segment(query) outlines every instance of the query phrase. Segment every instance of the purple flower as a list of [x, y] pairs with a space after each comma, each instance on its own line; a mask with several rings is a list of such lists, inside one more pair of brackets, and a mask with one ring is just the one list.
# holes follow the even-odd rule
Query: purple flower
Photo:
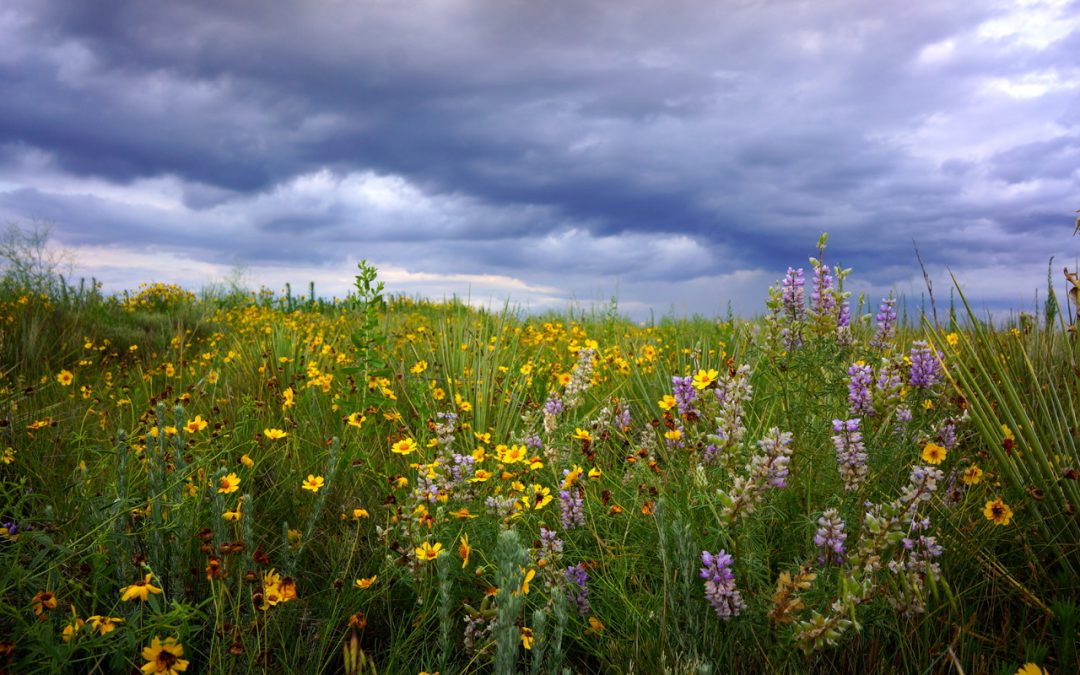
[[891, 296], [883, 300], [875, 317], [877, 328], [876, 334], [870, 345], [878, 349], [884, 349], [895, 335], [895, 329], [897, 317], [894, 307], [896, 300]]
[[867, 458], [862, 436], [859, 430], [861, 418], [853, 418], [848, 420], [833, 420], [833, 429], [835, 433], [832, 438], [836, 452], [838, 467], [846, 489], [850, 491], [857, 490], [868, 473]]
[[836, 509], [827, 509], [817, 521], [819, 526], [814, 537], [814, 544], [819, 549], [818, 564], [827, 565], [838, 565], [843, 562], [845, 550], [844, 545], [847, 535], [844, 531], [845, 525]]
[[554, 394], [548, 398], [544, 405], [544, 411], [546, 415], [556, 416], [562, 412], [565, 407], [562, 400], [557, 394]]
[[714, 608], [718, 616], [725, 620], [738, 615], [746, 606], [735, 584], [734, 576], [730, 568], [733, 563], [732, 557], [722, 549], [716, 555], [704, 550], [701, 555], [703, 566], [700, 571], [700, 577], [705, 580], [705, 597]]
[[956, 424], [951, 420], [947, 420], [938, 430], [936, 436], [939, 443], [948, 450], [952, 449], [956, 442]]
[[564, 575], [568, 585], [569, 595], [575, 603], [581, 616], [586, 616], [590, 613], [589, 592], [587, 584], [589, 578], [583, 563], [565, 568]]
[[686, 414], [690, 412], [694, 412], [694, 408], [693, 404], [697, 397], [697, 390], [693, 385], [693, 379], [690, 375], [685, 377], [675, 376], [672, 378], [673, 390], [673, 394], [681, 414]]
[[855, 363], [848, 369], [849, 381], [848, 387], [849, 395], [849, 405], [852, 413], [856, 415], [874, 415], [871, 390], [872, 378], [872, 370], [870, 366], [862, 363]]
[[816, 264], [813, 274], [813, 297], [814, 313], [819, 316], [826, 316], [831, 314], [835, 310], [836, 300], [832, 292], [833, 278], [827, 265], [821, 264]]
[[585, 525], [584, 512], [584, 498], [579, 490], [564, 489], [559, 492], [561, 521], [563, 528], [569, 530]]
[[925, 341], [915, 341], [910, 352], [911, 364], [909, 382], [912, 387], [927, 389], [938, 383], [941, 379], [939, 356], [936, 351], [931, 349]]
[[631, 426], [631, 414], [629, 406], [622, 404], [618, 409], [615, 416], [614, 422], [617, 428], [623, 431], [629, 430]]
[[846, 298], [841, 302], [837, 318], [837, 328], [846, 328], [850, 326], [851, 316], [850, 302]]

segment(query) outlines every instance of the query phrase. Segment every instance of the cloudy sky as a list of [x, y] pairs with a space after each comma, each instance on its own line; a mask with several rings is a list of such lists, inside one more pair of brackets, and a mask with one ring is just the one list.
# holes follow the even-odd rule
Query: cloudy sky
[[867, 2], [863, 0], [549, 0], [186, 0], [182, 2], [51, 0], [3, 0], [0, 17], [0, 222], [52, 222], [54, 242], [75, 252], [79, 273], [98, 276], [111, 291], [155, 279], [196, 287], [242, 270], [250, 284], [306, 286], [311, 279], [325, 295], [345, 293], [360, 257], [376, 262], [391, 292], [513, 301], [532, 310], [605, 301], [614, 294], [629, 314], [760, 312], [765, 292], [791, 266], [805, 266], [820, 231], [831, 233], [827, 259], [854, 268], [850, 288], [874, 299], [891, 289], [918, 296], [923, 286], [911, 241], [917, 241], [939, 293], [947, 296], [950, 269], [987, 308], [1029, 308], [1053, 254], [1056, 270], [1080, 256], [1080, 239], [1071, 237], [1080, 191], [1080, 1], [1054, 0]]

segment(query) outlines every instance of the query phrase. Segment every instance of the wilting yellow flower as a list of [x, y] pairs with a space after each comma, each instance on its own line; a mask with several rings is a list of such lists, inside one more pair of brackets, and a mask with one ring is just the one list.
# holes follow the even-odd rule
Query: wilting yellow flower
[[700, 370], [693, 376], [692, 384], [697, 390], [702, 390], [708, 387], [717, 380], [719, 373], [717, 370], [713, 369], [706, 370]]
[[348, 425], [358, 428], [361, 428], [363, 424], [367, 418], [362, 413], [358, 412], [352, 412], [348, 417], [347, 421]]
[[410, 437], [407, 437], [398, 441], [391, 446], [391, 452], [402, 455], [407, 455], [412, 453], [417, 450], [418, 445], [415, 440]]
[[253, 468], [255, 464], [254, 460], [246, 453], [240, 457], [240, 463], [247, 468]]
[[531, 650], [533, 646], [534, 640], [533, 629], [526, 627], [522, 627], [520, 630], [520, 635], [523, 648], [527, 650]]
[[237, 522], [241, 520], [242, 516], [241, 506], [242, 502], [237, 504], [234, 510], [226, 510], [223, 514], [223, 518], [227, 521], [233, 522]]
[[373, 576], [365, 578], [357, 579], [355, 582], [356, 587], [363, 590], [369, 589], [377, 580], [377, 575], [373, 575]]
[[415, 549], [417, 559], [425, 562], [435, 560], [442, 551], [442, 544], [437, 542], [433, 545], [425, 541], [420, 547]]
[[976, 465], [971, 465], [965, 469], [961, 475], [961, 479], [964, 484], [970, 486], [979, 484], [981, 482], [984, 472]]
[[945, 458], [947, 453], [946, 448], [933, 442], [928, 442], [924, 447], [921, 453], [921, 458], [928, 463], [935, 465], [940, 464]]
[[145, 602], [151, 594], [161, 594], [162, 590], [156, 587], [151, 584], [152, 574], [146, 573], [144, 579], [122, 589], [121, 601], [128, 601], [136, 599]]
[[599, 468], [594, 467], [589, 470], [587, 474], [589, 478], [593, 480], [597, 480], [601, 477], [602, 473]]
[[589, 627], [585, 632], [589, 634], [599, 635], [604, 630], [605, 626], [601, 620], [594, 616], [590, 616], [588, 620]]
[[232, 494], [238, 490], [241, 479], [234, 473], [229, 473], [229, 474], [220, 478], [217, 493], [222, 494]]
[[316, 476], [312, 474], [309, 474], [302, 484], [302, 489], [308, 490], [316, 493], [324, 486], [325, 482], [323, 476]]
[[72, 606], [72, 621], [65, 626], [62, 631], [62, 638], [65, 643], [70, 642], [71, 638], [85, 625], [84, 621], [76, 616], [74, 606]]
[[208, 422], [202, 419], [201, 415], [196, 415], [195, 418], [187, 422], [184, 428], [187, 433], [195, 433], [203, 430], [208, 426]]
[[462, 564], [462, 568], [466, 567], [469, 561], [469, 557], [471, 553], [471, 546], [470, 546], [467, 533], [462, 535], [459, 541], [459, 546], [458, 551], [463, 560]]
[[56, 608], [58, 603], [55, 594], [49, 591], [43, 591], [37, 593], [32, 599], [31, 605], [36, 616], [44, 620], [45, 613]]
[[1011, 508], [998, 497], [991, 501], [987, 501], [984, 506], [983, 513], [984, 517], [992, 522], [996, 525], [1004, 526], [1009, 524], [1013, 515]]
[[60, 372], [56, 377], [57, 382], [64, 386], [70, 386], [73, 382], [74, 378], [73, 374], [69, 371], [65, 369], [60, 371]]
[[155, 636], [149, 646], [142, 649], [142, 658], [148, 662], [141, 667], [141, 671], [147, 675], [157, 674], [164, 675], [174, 675], [186, 671], [189, 663], [186, 659], [182, 658], [184, 653], [182, 644], [172, 637], [168, 637], [164, 642]]

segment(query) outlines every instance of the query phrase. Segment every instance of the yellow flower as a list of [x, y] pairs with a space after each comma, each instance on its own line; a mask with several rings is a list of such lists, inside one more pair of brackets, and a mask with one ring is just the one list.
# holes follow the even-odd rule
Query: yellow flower
[[1027, 662], [1016, 671], [1015, 675], [1049, 675], [1049, 672], [1045, 669], [1036, 664], [1031, 662]]
[[1011, 508], [998, 497], [991, 501], [987, 501], [984, 506], [983, 513], [984, 517], [992, 522], [996, 525], [1004, 526], [1009, 524], [1013, 515]]
[[274, 428], [265, 428], [263, 432], [264, 436], [269, 440], [278, 440], [286, 437], [288, 433], [280, 429]]
[[410, 368], [410, 372], [417, 375], [422, 373], [428, 368], [428, 364], [425, 360], [421, 360], [416, 363]]
[[234, 473], [229, 473], [229, 474], [220, 478], [217, 493], [222, 494], [232, 494], [238, 490], [241, 479]]
[[682, 432], [678, 429], [673, 429], [665, 432], [665, 438], [672, 441], [679, 441], [682, 437]]
[[62, 638], [65, 643], [69, 642], [74, 635], [85, 625], [84, 621], [76, 616], [74, 606], [72, 606], [72, 621], [63, 628], [62, 634]]
[[355, 582], [356, 587], [363, 590], [369, 589], [377, 580], [377, 575], [373, 575], [373, 576], [366, 578], [357, 579]]
[[237, 522], [241, 520], [242, 516], [241, 506], [242, 502], [239, 502], [234, 510], [226, 510], [223, 514], [223, 518], [227, 521], [233, 522]]
[[484, 482], [490, 479], [494, 474], [490, 471], [482, 469], [477, 469], [474, 473], [473, 477], [469, 479], [469, 482]]
[[601, 477], [602, 473], [599, 468], [594, 467], [589, 470], [587, 474], [589, 478], [593, 480], [597, 480]]
[[124, 622], [124, 619], [120, 617], [114, 617], [99, 615], [89, 616], [87, 620], [91, 627], [91, 630], [97, 632], [101, 635], [106, 635], [116, 629], [118, 624]]
[[522, 627], [520, 630], [520, 635], [523, 648], [527, 650], [531, 650], [533, 646], [534, 640], [533, 629], [526, 627]]
[[363, 518], [365, 519], [369, 518], [370, 514], [366, 509], [361, 507], [353, 509], [353, 519], [356, 520]]
[[144, 579], [121, 589], [122, 596], [120, 601], [128, 601], [136, 599], [145, 602], [151, 594], [161, 594], [162, 590], [156, 587], [151, 584], [152, 574], [146, 573]]
[[513, 445], [509, 447], [500, 444], [496, 449], [498, 460], [506, 464], [511, 464], [525, 461], [527, 455], [526, 448], [522, 445]]
[[984, 472], [976, 465], [971, 465], [965, 469], [961, 475], [961, 479], [964, 484], [970, 486], [979, 484], [981, 482]]
[[408, 455], [416, 451], [418, 445], [416, 441], [409, 437], [403, 439], [398, 441], [391, 446], [391, 452], [402, 455]]
[[469, 561], [470, 554], [472, 549], [469, 543], [468, 536], [467, 534], [463, 534], [459, 541], [459, 547], [458, 551], [463, 560], [462, 564], [462, 568], [466, 567]]
[[255, 464], [254, 460], [246, 453], [240, 457], [240, 463], [247, 468], [253, 468]]
[[673, 409], [677, 404], [676, 399], [671, 395], [665, 395], [662, 399], [658, 401], [658, 405], [662, 410], [669, 411]]
[[324, 485], [325, 483], [323, 476], [314, 476], [313, 474], [309, 474], [302, 484], [302, 489], [309, 490], [316, 494]]
[[578, 465], [574, 465], [570, 470], [565, 473], [562, 485], [563, 488], [569, 488], [575, 484], [584, 472], [583, 468]]
[[599, 635], [605, 628], [603, 622], [593, 615], [588, 618], [589, 627], [585, 632], [589, 634]]
[[715, 382], [719, 375], [718, 371], [714, 369], [710, 369], [708, 370], [699, 370], [693, 377], [692, 385], [697, 389], [702, 390], [708, 387]]
[[945, 459], [947, 452], [945, 447], [929, 441], [924, 447], [921, 453], [921, 458], [928, 463], [935, 465], [939, 464]]
[[531, 568], [527, 569], [522, 568], [524, 575], [523, 581], [519, 591], [521, 594], [528, 595], [530, 591], [530, 582], [536, 577], [536, 570]]
[[47, 591], [43, 591], [36, 594], [32, 599], [31, 605], [36, 616], [40, 617], [43, 621], [45, 613], [57, 607], [58, 602], [54, 593]]
[[290, 387], [285, 389], [282, 393], [283, 400], [282, 405], [282, 409], [287, 409], [295, 405], [295, 391]]
[[203, 430], [208, 426], [208, 422], [202, 419], [201, 415], [196, 415], [195, 418], [187, 422], [184, 428], [187, 433], [195, 433]]
[[951, 346], [956, 346], [959, 341], [959, 335], [955, 332], [951, 332], [946, 335], [946, 339], [947, 343]]
[[531, 498], [528, 496], [522, 496], [522, 504], [527, 510], [530, 506], [535, 510], [541, 509], [553, 500], [550, 489], [539, 484], [531, 484], [532, 493]]
[[362, 413], [358, 412], [352, 412], [348, 417], [347, 421], [348, 425], [358, 428], [361, 428], [363, 424], [367, 418]]
[[142, 657], [147, 663], [141, 667], [141, 671], [147, 675], [157, 674], [164, 675], [174, 675], [186, 671], [189, 662], [181, 657], [184, 653], [182, 644], [172, 637], [166, 638], [165, 642], [155, 636], [150, 645], [142, 650]]
[[420, 547], [415, 549], [415, 552], [418, 559], [425, 562], [435, 560], [442, 551], [442, 544], [437, 542], [433, 546], [428, 542], [424, 542]]
[[73, 382], [74, 377], [72, 373], [66, 369], [61, 371], [56, 377], [57, 382], [64, 386], [70, 386]]
[[577, 440], [587, 441], [591, 441], [592, 439], [591, 433], [587, 430], [584, 430], [579, 428], [575, 428], [575, 431], [571, 437]]
[[471, 514], [468, 507], [462, 507], [454, 511], [452, 511], [448, 514], [455, 518], [460, 519], [473, 519], [478, 517], [477, 515]]

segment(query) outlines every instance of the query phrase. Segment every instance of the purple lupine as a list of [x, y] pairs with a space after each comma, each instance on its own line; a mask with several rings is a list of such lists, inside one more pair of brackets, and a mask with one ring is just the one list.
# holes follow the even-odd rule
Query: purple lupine
[[580, 616], [586, 616], [590, 613], [589, 592], [587, 585], [589, 578], [583, 562], [578, 564], [565, 568], [564, 575], [568, 584], [569, 596], [577, 606]]
[[525, 437], [524, 442], [527, 448], [533, 451], [541, 450], [543, 447], [543, 442], [539, 435], [535, 433], [532, 433]]
[[614, 420], [615, 426], [622, 431], [628, 431], [631, 426], [631, 412], [629, 406], [625, 404], [621, 404], [616, 412]]
[[693, 404], [697, 397], [698, 390], [693, 386], [693, 378], [690, 376], [681, 377], [677, 376], [672, 377], [673, 393], [680, 414], [686, 415], [695, 411]]
[[935, 559], [941, 556], [943, 550], [934, 537], [921, 534], [929, 529], [931, 520], [927, 517], [920, 520], [914, 520], [911, 525], [912, 534], [900, 540], [908, 556], [904, 564], [905, 569], [922, 573], [930, 571], [936, 574], [941, 572]]
[[827, 265], [817, 264], [814, 269], [812, 278], [813, 292], [812, 298], [814, 314], [820, 317], [830, 315], [835, 311], [836, 300], [832, 292], [833, 278]]
[[721, 512], [723, 518], [733, 520], [737, 517], [753, 513], [768, 487], [782, 488], [786, 487], [791, 451], [790, 445], [792, 437], [791, 432], [783, 432], [774, 427], [769, 430], [763, 439], [757, 443], [762, 451], [752, 456], [745, 476], [739, 476], [734, 479], [729, 498], [730, 502]]
[[903, 507], [906, 512], [913, 515], [921, 502], [927, 501], [932, 497], [932, 493], [936, 490], [937, 484], [944, 476], [943, 472], [931, 466], [917, 466], [913, 467], [909, 476], [909, 482], [901, 492], [898, 507]]
[[849, 328], [851, 319], [851, 314], [850, 301], [845, 298], [840, 303], [837, 318], [837, 329]]
[[710, 444], [706, 445], [703, 451], [703, 459], [706, 464], [711, 464], [716, 461], [720, 449], [714, 444]]
[[858, 489], [868, 473], [867, 460], [867, 455], [860, 430], [861, 418], [853, 418], [848, 420], [833, 420], [833, 429], [835, 433], [832, 438], [836, 451], [838, 467], [846, 490], [853, 491]]
[[576, 490], [572, 489], [563, 489], [559, 491], [561, 523], [564, 529], [570, 530], [579, 527], [584, 526], [585, 522], [584, 513], [584, 498], [580, 490]]
[[891, 296], [883, 300], [875, 317], [877, 325], [877, 330], [875, 336], [871, 342], [871, 346], [878, 349], [883, 349], [887, 347], [895, 334], [897, 315], [894, 307], [896, 300]]
[[952, 450], [956, 442], [956, 423], [952, 420], [947, 420], [937, 429], [936, 438], [939, 443], [948, 450]]
[[849, 379], [848, 389], [849, 393], [849, 406], [852, 413], [856, 415], [874, 415], [871, 387], [873, 378], [872, 369], [869, 365], [859, 362], [849, 367], [848, 371]]
[[926, 389], [931, 388], [941, 380], [941, 372], [939, 358], [936, 350], [931, 349], [925, 341], [914, 341], [910, 353], [911, 364], [909, 382], [912, 387]]
[[782, 299], [784, 307], [789, 319], [796, 321], [804, 320], [805, 315], [805, 293], [804, 289], [805, 281], [803, 268], [794, 269], [789, 267], [782, 283]]
[[540, 551], [541, 557], [551, 560], [558, 557], [563, 551], [563, 543], [555, 531], [546, 528], [542, 526], [540, 528]]
[[819, 551], [818, 562], [823, 565], [840, 565], [844, 560], [845, 549], [843, 545], [848, 535], [844, 532], [845, 524], [836, 509], [827, 509], [817, 521], [819, 527], [816, 532], [813, 541]]
[[546, 401], [544, 405], [544, 413], [555, 417], [565, 410], [565, 406], [558, 394], [552, 394]]
[[714, 608], [718, 616], [725, 620], [738, 615], [746, 606], [735, 584], [734, 576], [730, 569], [733, 562], [732, 558], [725, 550], [720, 550], [716, 555], [704, 550], [701, 555], [701, 560], [704, 566], [700, 569], [700, 577], [705, 580], [705, 597]]

